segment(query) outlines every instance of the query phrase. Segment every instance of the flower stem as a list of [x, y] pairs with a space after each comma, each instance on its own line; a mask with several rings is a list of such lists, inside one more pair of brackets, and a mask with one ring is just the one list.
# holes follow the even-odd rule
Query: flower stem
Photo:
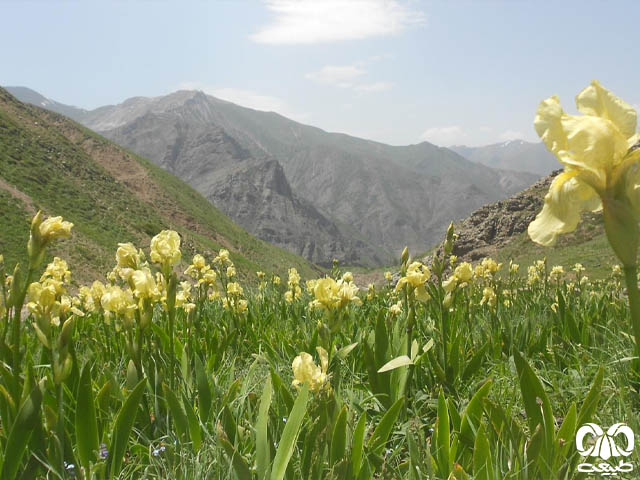
[[29, 285], [30, 285], [33, 274], [33, 268], [29, 266], [24, 286], [20, 293], [14, 306], [14, 315], [12, 329], [12, 338], [13, 358], [12, 367], [14, 372], [19, 372], [21, 360], [20, 350], [21, 336], [22, 310]]
[[61, 380], [56, 386], [57, 414], [56, 434], [59, 442], [59, 463], [60, 471], [63, 472], [63, 478], [66, 472], [64, 462], [65, 457], [64, 446], [65, 439], [64, 418], [64, 407], [63, 403], [64, 399], [64, 386]]
[[640, 293], [638, 289], [637, 270], [636, 264], [631, 266], [624, 266], [625, 279], [627, 287], [633, 333], [635, 338], [635, 345], [636, 355], [640, 358]]

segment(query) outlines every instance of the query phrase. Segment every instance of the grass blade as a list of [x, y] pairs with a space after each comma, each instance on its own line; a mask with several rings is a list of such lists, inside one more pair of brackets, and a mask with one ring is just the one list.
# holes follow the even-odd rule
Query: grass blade
[[112, 434], [109, 452], [109, 473], [108, 478], [114, 478], [119, 474], [124, 454], [127, 446], [130, 433], [133, 426], [143, 393], [145, 387], [146, 379], [142, 379], [129, 395], [120, 409], [116, 417], [114, 429]]
[[274, 458], [273, 467], [271, 474], [271, 480], [283, 480], [287, 467], [294, 450], [295, 445], [306, 411], [308, 399], [308, 386], [305, 384], [294, 403], [284, 430]]
[[475, 441], [473, 432], [478, 429], [483, 412], [483, 402], [485, 397], [487, 396], [492, 385], [492, 381], [490, 380], [483, 384], [473, 396], [466, 407], [461, 420], [460, 431], [460, 438], [470, 448], [474, 446]]
[[345, 454], [347, 437], [346, 429], [347, 425], [347, 407], [343, 406], [336, 420], [333, 430], [331, 442], [330, 459], [330, 465], [333, 465], [342, 460]]
[[88, 362], [84, 366], [81, 375], [77, 393], [75, 417], [75, 428], [76, 432], [78, 455], [81, 463], [88, 471], [91, 465], [96, 459], [96, 453], [99, 447], [98, 427], [91, 381], [91, 368]]
[[364, 445], [364, 441], [366, 426], [366, 412], [363, 412], [355, 428], [352, 443], [352, 468], [354, 477], [357, 477], [360, 471], [362, 464]]
[[207, 375], [204, 367], [199, 357], [196, 354], [195, 359], [196, 381], [198, 392], [198, 402], [200, 418], [203, 424], [206, 424], [209, 418], [212, 404], [212, 394], [210, 384], [207, 378]]
[[450, 435], [449, 414], [446, 400], [443, 391], [441, 390], [438, 398], [437, 417], [437, 442], [435, 446], [437, 450], [436, 455], [439, 464], [441, 476], [448, 477], [451, 472], [452, 463], [450, 457]]
[[256, 424], [256, 465], [258, 480], [263, 480], [269, 477], [270, 457], [270, 448], [268, 440], [268, 429], [269, 409], [271, 404], [273, 391], [270, 376], [267, 379], [260, 401], [258, 418]]
[[385, 414], [374, 431], [373, 434], [368, 443], [368, 447], [374, 454], [379, 455], [387, 441], [404, 402], [404, 397], [402, 397], [394, 403]]
[[491, 450], [485, 431], [484, 426], [480, 425], [476, 434], [473, 455], [473, 475], [475, 480], [492, 480], [494, 477]]
[[179, 437], [183, 443], [184, 442], [188, 441], [189, 424], [186, 414], [174, 392], [165, 384], [163, 384], [162, 388], [175, 426]]
[[42, 393], [40, 385], [36, 385], [25, 400], [19, 410], [16, 418], [11, 428], [4, 452], [4, 459], [0, 476], [1, 480], [12, 480], [16, 478], [24, 454], [31, 435], [39, 420], [40, 414], [40, 406], [42, 399]]

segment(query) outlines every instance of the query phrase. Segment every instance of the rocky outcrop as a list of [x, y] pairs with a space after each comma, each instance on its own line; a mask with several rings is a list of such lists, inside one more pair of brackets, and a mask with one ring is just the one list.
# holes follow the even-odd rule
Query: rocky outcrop
[[[507, 199], [486, 205], [475, 211], [467, 218], [455, 225], [455, 230], [458, 235], [453, 252], [460, 260], [469, 261], [475, 261], [492, 255], [499, 249], [507, 244], [517, 236], [527, 230], [528, 226], [535, 218], [541, 209], [544, 202], [544, 197], [553, 179], [561, 171], [559, 170], [541, 179], [529, 188]], [[442, 252], [440, 247], [438, 254]]]

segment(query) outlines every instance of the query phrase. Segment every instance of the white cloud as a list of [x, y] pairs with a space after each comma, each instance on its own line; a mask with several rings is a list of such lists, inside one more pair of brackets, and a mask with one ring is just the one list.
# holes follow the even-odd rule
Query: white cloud
[[306, 73], [305, 78], [309, 79], [318, 83], [335, 86], [343, 88], [348, 88], [353, 86], [353, 81], [362, 75], [366, 74], [366, 70], [356, 63], [355, 65], [345, 65], [341, 66], [329, 65], [325, 66], [321, 69], [315, 72]]
[[460, 126], [453, 125], [451, 126], [433, 127], [424, 131], [420, 138], [424, 140], [439, 146], [448, 146], [457, 144], [461, 144], [466, 135]]
[[425, 23], [425, 16], [422, 12], [413, 10], [406, 5], [396, 0], [267, 0], [266, 6], [274, 15], [273, 22], [250, 36], [254, 42], [276, 45], [312, 44], [361, 39], [371, 37], [395, 34], [413, 25], [419, 25]]
[[229, 87], [210, 86], [199, 82], [182, 82], [178, 88], [188, 90], [200, 90], [217, 98], [231, 102], [241, 106], [258, 110], [270, 112], [275, 112], [292, 119], [303, 121], [309, 119], [309, 114], [305, 113], [295, 112], [285, 101], [278, 97], [259, 93], [251, 90]]
[[373, 83], [356, 85], [354, 88], [355, 91], [363, 93], [367, 93], [378, 92], [388, 90], [392, 88], [393, 84], [389, 82], [375, 82]]
[[378, 92], [390, 89], [394, 84], [387, 82], [356, 83], [359, 78], [368, 73], [364, 66], [367, 62], [359, 62], [351, 65], [327, 65], [317, 71], [305, 74], [305, 78], [313, 81], [317, 83], [335, 87], [352, 89], [358, 93], [369, 93]]
[[503, 132], [498, 136], [498, 139], [504, 141], [520, 139], [524, 139], [526, 136], [523, 132], [514, 130], [507, 130]]

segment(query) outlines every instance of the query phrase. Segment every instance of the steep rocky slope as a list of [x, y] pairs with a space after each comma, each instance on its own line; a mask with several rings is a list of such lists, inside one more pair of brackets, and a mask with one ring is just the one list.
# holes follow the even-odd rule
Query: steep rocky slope
[[462, 259], [469, 261], [474, 261], [489, 256], [493, 256], [502, 248], [527, 230], [529, 223], [535, 219], [544, 202], [544, 196], [548, 190], [552, 180], [559, 171], [555, 171], [550, 175], [541, 179], [529, 188], [507, 199], [494, 203], [486, 205], [475, 211], [468, 217], [455, 225], [455, 229], [459, 236], [453, 253]]
[[150, 238], [164, 228], [176, 229], [182, 235], [184, 261], [188, 262], [195, 251], [210, 254], [223, 247], [229, 249], [242, 275], [259, 270], [285, 273], [288, 266], [294, 266], [309, 276], [317, 270], [302, 258], [257, 239], [232, 222], [192, 188], [173, 175], [60, 115], [19, 102], [4, 90], [0, 89], [0, 238], [0, 249], [10, 269], [15, 262], [24, 260], [30, 217], [40, 208], [48, 215], [62, 215], [75, 224], [73, 237], [56, 245], [55, 253], [70, 261], [77, 280], [97, 278], [113, 266], [115, 250], [118, 242], [130, 241], [148, 249]]
[[556, 170], [552, 174], [541, 179], [529, 188], [507, 199], [483, 206], [455, 225], [455, 229], [459, 236], [453, 251], [461, 260], [473, 262], [486, 257], [492, 257], [506, 263], [511, 260], [522, 266], [522, 271], [526, 273], [525, 267], [540, 259], [547, 258], [549, 265], [563, 265], [568, 272], [575, 263], [582, 263], [593, 276], [602, 276], [610, 273], [612, 265], [619, 263], [608, 243], [603, 226], [601, 213], [585, 212], [575, 232], [559, 236], [556, 245], [552, 247], [544, 247], [532, 242], [527, 233], [528, 225], [540, 211], [552, 180], [562, 170]]

